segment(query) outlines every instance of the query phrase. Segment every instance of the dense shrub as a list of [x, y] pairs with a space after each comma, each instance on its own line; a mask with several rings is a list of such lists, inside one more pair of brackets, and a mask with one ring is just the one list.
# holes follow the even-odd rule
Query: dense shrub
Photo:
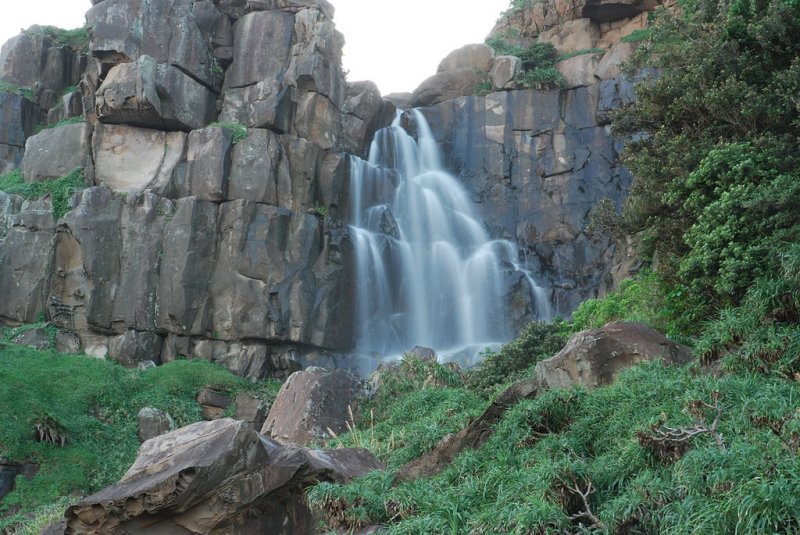
[[516, 81], [524, 87], [529, 87], [539, 89], [563, 86], [564, 82], [563, 76], [554, 68], [557, 57], [556, 47], [549, 43], [535, 43], [527, 47], [510, 44], [502, 38], [489, 38], [486, 43], [493, 48], [497, 55], [509, 55], [519, 57], [522, 63], [522, 69]]
[[550, 357], [557, 353], [564, 345], [566, 340], [562, 323], [558, 322], [550, 324], [536, 321], [529, 324], [516, 339], [502, 346], [497, 353], [487, 353], [477, 367], [467, 374], [467, 386], [471, 389], [484, 394], [492, 393], [497, 386], [519, 378], [539, 361]]

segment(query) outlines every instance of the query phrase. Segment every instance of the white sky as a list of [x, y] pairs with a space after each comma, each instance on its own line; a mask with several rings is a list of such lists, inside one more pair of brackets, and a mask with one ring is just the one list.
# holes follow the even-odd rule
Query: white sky
[[[411, 91], [423, 80], [434, 73], [440, 60], [451, 51], [465, 44], [483, 41], [501, 12], [509, 5], [509, 0], [330, 0], [336, 8], [334, 21], [346, 40], [344, 66], [349, 72], [349, 81], [368, 79], [376, 82], [383, 93]], [[84, 14], [91, 6], [90, 0], [0, 0], [0, 44], [32, 24], [53, 25], [68, 29], [83, 26]]]

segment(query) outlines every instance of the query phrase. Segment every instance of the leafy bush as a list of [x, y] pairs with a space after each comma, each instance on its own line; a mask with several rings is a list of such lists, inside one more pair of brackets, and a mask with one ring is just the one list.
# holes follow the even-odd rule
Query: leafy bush
[[800, 63], [797, 52], [800, 41], [800, 6], [780, 0], [719, 2], [700, 0], [686, 4], [683, 17], [663, 12], [649, 28], [653, 38], [640, 49], [635, 67], [652, 65], [661, 69], [661, 76], [637, 87], [637, 101], [614, 116], [614, 129], [618, 135], [630, 136], [623, 159], [635, 177], [624, 213], [630, 231], [642, 233], [642, 255], [657, 260], [655, 267], [664, 280], [685, 288], [707, 304], [705, 314], [710, 318], [716, 309], [740, 305], [748, 289], [759, 278], [776, 270], [782, 244], [796, 240], [800, 218], [791, 203], [797, 197], [800, 162], [796, 149], [800, 141], [800, 111], [795, 93], [800, 86]]
[[248, 131], [246, 126], [242, 124], [234, 122], [216, 122], [209, 124], [209, 127], [218, 127], [223, 129], [230, 135], [232, 144], [235, 144], [247, 138], [248, 136]]
[[56, 220], [64, 216], [69, 209], [70, 199], [75, 192], [87, 186], [82, 169], [77, 169], [60, 179], [37, 182], [25, 182], [21, 170], [16, 170], [0, 177], [0, 191], [13, 194], [19, 195], [27, 199], [37, 199], [49, 195], [52, 203], [54, 216]]
[[556, 49], [551, 43], [535, 43], [528, 47], [513, 45], [502, 39], [497, 37], [486, 40], [486, 43], [493, 48], [498, 55], [509, 55], [519, 57], [522, 62], [522, 69], [516, 81], [525, 87], [530, 87], [538, 89], [563, 86], [563, 77], [554, 67], [557, 57]]
[[589, 299], [583, 302], [573, 314], [569, 332], [577, 332], [581, 330], [601, 327], [611, 321], [641, 322], [666, 333], [669, 337], [685, 343], [691, 344], [692, 337], [698, 334], [702, 326], [702, 319], [707, 312], [704, 303], [685, 288], [667, 283], [656, 273], [645, 269], [634, 278], [622, 281], [618, 288], [599, 299]]
[[557, 353], [566, 343], [566, 338], [563, 333], [562, 324], [558, 322], [550, 324], [537, 321], [529, 324], [516, 339], [504, 345], [497, 353], [485, 355], [478, 367], [467, 374], [467, 386], [472, 390], [485, 394], [493, 392], [497, 386], [519, 378], [539, 361], [550, 357]]
[[[277, 387], [273, 382], [255, 385], [210, 362], [179, 360], [144, 372], [122, 368], [116, 364], [82, 356], [64, 355], [49, 351], [42, 352], [0, 342], [0, 402], [6, 418], [0, 429], [0, 456], [15, 460], [36, 462], [41, 468], [31, 481], [19, 477], [14, 491], [3, 499], [0, 512], [16, 505], [22, 508], [22, 515], [0, 521], [0, 531], [17, 522], [36, 507], [73, 493], [85, 494], [114, 483], [133, 462], [139, 445], [137, 434], [137, 414], [142, 407], [151, 406], [168, 412], [180, 426], [201, 420], [201, 409], [194, 399], [198, 390], [210, 386], [234, 394], [242, 390], [267, 399], [273, 398]], [[34, 441], [34, 423], [45, 418], [57, 423], [68, 437], [68, 445], [61, 447]]]
[[652, 38], [652, 31], [649, 27], [635, 30], [629, 34], [621, 38], [621, 42], [632, 43], [649, 40]]
[[493, 86], [491, 79], [486, 79], [482, 80], [475, 88], [474, 93], [477, 96], [484, 96], [492, 92]]

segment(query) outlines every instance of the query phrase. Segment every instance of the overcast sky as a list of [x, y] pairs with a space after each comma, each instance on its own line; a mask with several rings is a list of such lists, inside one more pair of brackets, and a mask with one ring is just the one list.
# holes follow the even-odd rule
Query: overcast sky
[[[348, 79], [352, 81], [367, 79], [375, 81], [383, 93], [411, 91], [423, 80], [434, 73], [439, 61], [452, 50], [464, 44], [483, 41], [499, 15], [509, 5], [509, 0], [331, 0], [336, 9], [334, 22], [346, 38], [344, 65], [349, 71]], [[68, 29], [83, 26], [84, 14], [91, 6], [90, 0], [0, 0], [0, 42], [4, 42], [32, 24], [53, 25]]]

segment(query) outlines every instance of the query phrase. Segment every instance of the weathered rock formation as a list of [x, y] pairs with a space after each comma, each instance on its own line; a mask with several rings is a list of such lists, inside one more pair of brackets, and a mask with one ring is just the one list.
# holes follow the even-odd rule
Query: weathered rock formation
[[[20, 166], [27, 181], [48, 180], [82, 168], [90, 187], [73, 197], [70, 211], [56, 222], [49, 197], [32, 202], [0, 192], [0, 318], [13, 323], [32, 322], [43, 312], [62, 329], [78, 334], [66, 345], [133, 366], [144, 361], [167, 362], [180, 356], [213, 360], [246, 377], [287, 376], [304, 365], [345, 366], [354, 345], [353, 305], [356, 282], [348, 206], [350, 154], [364, 156], [375, 131], [392, 120], [396, 108], [369, 82], [347, 83], [340, 65], [343, 39], [332, 23], [333, 7], [323, 0], [101, 0], [88, 11], [89, 54], [57, 44], [34, 28], [4, 46], [0, 63], [0, 78], [33, 89], [34, 102], [16, 93], [0, 93], [0, 166], [4, 171]], [[650, 6], [646, 3], [616, 4], [583, 0], [569, 8], [571, 14], [530, 30], [526, 20], [515, 21], [524, 39], [549, 39], [563, 49], [565, 38], [614, 46], [603, 55], [581, 55], [558, 64], [568, 83], [567, 91], [518, 90], [519, 58], [497, 55], [487, 45], [469, 45], [450, 54], [416, 93], [392, 97], [399, 106], [420, 105], [446, 155], [446, 164], [468, 187], [493, 237], [515, 240], [525, 265], [548, 290], [556, 312], [565, 316], [582, 300], [607, 290], [625, 273], [624, 246], [586, 233], [590, 209], [605, 198], [620, 206], [631, 179], [617, 158], [621, 143], [610, 136], [609, 112], [633, 99], [633, 82], [619, 75], [619, 67], [633, 47], [618, 40]], [[530, 299], [512, 299], [524, 293], [524, 281], [509, 291], [515, 328], [523, 325], [535, 315]], [[82, 113], [86, 121], [35, 133], [34, 125]], [[489, 80], [495, 93], [473, 97], [476, 83]]]
[[[132, 365], [148, 360], [162, 363], [183, 355], [217, 361], [246, 377], [286, 376], [300, 367], [297, 362], [337, 356], [352, 347], [352, 249], [347, 228], [341, 222], [347, 202], [348, 153], [363, 155], [375, 131], [394, 117], [394, 106], [381, 98], [374, 83], [347, 83], [341, 68], [342, 36], [334, 29], [332, 7], [325, 1], [248, 2], [103, 0], [87, 12], [91, 60], [76, 52], [54, 69], [58, 47], [32, 29], [6, 44], [0, 65], [3, 80], [26, 87], [40, 85], [56, 92], [79, 82], [87, 124], [71, 124], [33, 134], [35, 124], [59, 105], [2, 92], [0, 142], [3, 171], [20, 166], [27, 181], [56, 179], [80, 167], [92, 186], [73, 199], [72, 210], [56, 223], [46, 199], [31, 204], [4, 194], [0, 215], [0, 286], [8, 298], [0, 302], [0, 317], [12, 322], [31, 322], [44, 311], [60, 328], [79, 333], [84, 351]], [[37, 53], [47, 60], [33, 69], [28, 63]]]
[[259, 435], [245, 422], [221, 419], [210, 422], [200, 422], [149, 440], [142, 445], [135, 463], [117, 484], [85, 498], [67, 509], [65, 522], [49, 532], [92, 534], [124, 533], [131, 534], [181, 534], [266, 533], [297, 535], [315, 533], [315, 521], [303, 499], [303, 488], [320, 481], [347, 482], [368, 472], [385, 467], [371, 454], [362, 449], [312, 450], [292, 445], [284, 445]]
[[274, 437], [277, 441], [306, 445], [318, 439], [331, 438], [331, 432], [337, 435], [348, 431], [348, 425], [354, 424], [359, 414], [358, 400], [362, 393], [361, 383], [357, 378], [345, 370], [339, 369], [331, 371], [313, 367], [292, 374], [282, 386], [273, 404], [261, 431], [264, 435]]

